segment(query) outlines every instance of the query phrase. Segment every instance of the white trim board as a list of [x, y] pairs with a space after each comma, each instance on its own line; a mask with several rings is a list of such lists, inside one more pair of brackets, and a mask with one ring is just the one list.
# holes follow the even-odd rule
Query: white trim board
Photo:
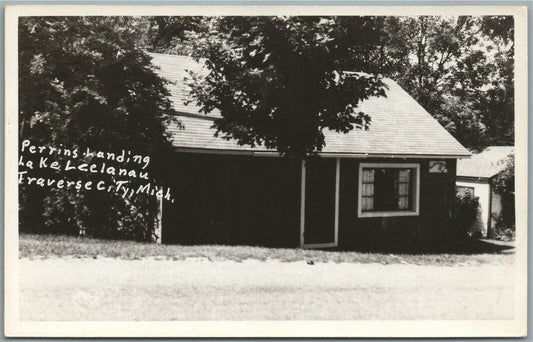
[[[318, 155], [324, 158], [341, 158], [362, 159], [373, 158], [396, 159], [435, 159], [439, 160], [450, 159], [469, 159], [472, 155], [450, 155], [428, 154], [398, 154], [374, 153], [350, 153], [328, 152], [319, 152]], [[274, 151], [247, 149], [219, 149], [211, 148], [193, 147], [175, 146], [173, 151], [177, 152], [207, 154], [236, 155], [244, 155], [262, 157], [281, 157], [279, 152]]]
[[304, 242], [305, 222], [305, 195], [306, 173], [306, 166], [305, 159], [302, 159], [301, 166], [301, 191], [300, 214], [300, 247], [304, 248]]
[[[419, 216], [420, 202], [420, 164], [416, 163], [359, 163], [358, 176], [357, 212], [357, 217], [360, 218], [383, 217], [418, 216]], [[362, 172], [363, 168], [412, 168], [416, 169], [416, 177], [414, 186], [415, 188], [414, 194], [415, 194], [413, 206], [414, 206], [414, 210], [408, 211], [388, 211], [362, 212]]]

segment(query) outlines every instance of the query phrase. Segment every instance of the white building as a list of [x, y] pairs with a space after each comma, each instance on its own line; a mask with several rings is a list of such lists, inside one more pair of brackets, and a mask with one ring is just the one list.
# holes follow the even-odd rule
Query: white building
[[501, 211], [501, 197], [493, 191], [493, 179], [497, 175], [505, 168], [505, 161], [508, 155], [514, 152], [514, 146], [489, 146], [479, 154], [475, 154], [469, 159], [459, 159], [457, 165], [457, 173], [456, 186], [458, 191], [470, 192], [474, 196], [479, 198], [479, 205], [478, 217], [472, 230], [480, 232], [485, 238], [490, 229], [494, 228]]

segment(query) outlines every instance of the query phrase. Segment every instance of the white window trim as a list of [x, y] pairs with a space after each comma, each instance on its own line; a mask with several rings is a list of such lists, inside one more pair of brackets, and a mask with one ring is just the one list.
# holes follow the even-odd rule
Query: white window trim
[[[359, 163], [358, 184], [358, 218], [381, 217], [417, 216], [419, 216], [420, 188], [420, 164], [414, 163]], [[408, 211], [380, 211], [362, 212], [362, 172], [363, 168], [408, 168], [416, 170], [414, 198], [413, 199], [413, 204], [414, 210]]]

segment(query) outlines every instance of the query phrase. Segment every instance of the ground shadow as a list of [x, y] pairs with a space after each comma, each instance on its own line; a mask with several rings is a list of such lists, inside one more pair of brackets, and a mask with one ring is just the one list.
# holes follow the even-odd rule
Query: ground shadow
[[410, 243], [408, 242], [401, 244], [396, 243], [367, 246], [359, 246], [355, 248], [346, 249], [342, 248], [336, 248], [333, 250], [342, 251], [352, 251], [372, 253], [392, 253], [415, 254], [461, 254], [465, 255], [486, 254], [510, 254], [514, 253], [514, 243], [510, 242], [503, 242], [492, 240], [485, 240], [470, 238], [457, 239], [442, 241], [434, 241], [423, 243]]

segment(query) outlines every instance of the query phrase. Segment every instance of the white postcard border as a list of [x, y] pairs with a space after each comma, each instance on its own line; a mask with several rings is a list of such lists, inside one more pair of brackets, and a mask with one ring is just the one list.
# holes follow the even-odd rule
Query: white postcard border
[[[527, 56], [527, 7], [509, 6], [385, 6], [210, 6], [82, 5], [7, 5], [5, 13], [5, 75], [6, 79], [5, 96], [5, 179], [4, 280], [5, 284], [4, 303], [5, 335], [10, 336], [73, 337], [171, 337], [339, 337], [481, 337], [522, 336], [526, 335], [527, 313], [527, 162], [528, 117]], [[418, 15], [513, 15], [515, 19], [515, 96], [516, 196], [517, 221], [516, 228], [515, 320], [505, 321], [242, 321], [112, 322], [41, 322], [19, 321], [18, 218], [17, 154], [18, 146], [18, 125], [17, 22], [19, 16], [75, 15], [188, 15], [202, 15]]]

